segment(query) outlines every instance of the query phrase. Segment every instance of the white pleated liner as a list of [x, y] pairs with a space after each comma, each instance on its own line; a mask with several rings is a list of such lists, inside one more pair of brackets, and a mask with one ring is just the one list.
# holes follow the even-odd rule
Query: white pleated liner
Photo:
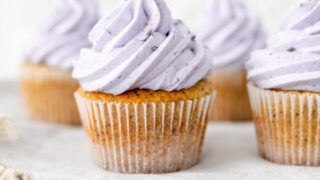
[[188, 168], [196, 164], [198, 161], [208, 121], [208, 111], [214, 100], [215, 94], [197, 99], [177, 102], [159, 103], [121, 103], [94, 101], [86, 99], [76, 93], [75, 95], [83, 125], [90, 140], [95, 161], [99, 166], [107, 170], [125, 173], [161, 173], [177, 171]]
[[[20, 81], [22, 94], [26, 108], [30, 116], [33, 120], [37, 120], [46, 122], [66, 124], [79, 125], [81, 124], [80, 118], [74, 98], [73, 93], [79, 86], [78, 82], [71, 77], [71, 73], [66, 71], [58, 70], [49, 67], [45, 68], [35, 65], [24, 65], [21, 69]], [[56, 86], [60, 85], [60, 87]]]
[[295, 165], [318, 166], [320, 165], [320, 93], [310, 93], [264, 90], [263, 90], [251, 84], [248, 85], [252, 109], [254, 117], [259, 148], [261, 154], [264, 158], [277, 163]]
[[251, 115], [252, 115], [249, 102], [249, 98], [247, 92], [246, 83], [247, 85], [246, 72], [244, 69], [230, 68], [218, 68], [210, 75], [209, 79], [213, 85], [213, 87], [217, 92], [218, 95], [216, 99], [210, 114], [210, 120], [220, 122], [236, 122], [251, 121], [252, 119]]

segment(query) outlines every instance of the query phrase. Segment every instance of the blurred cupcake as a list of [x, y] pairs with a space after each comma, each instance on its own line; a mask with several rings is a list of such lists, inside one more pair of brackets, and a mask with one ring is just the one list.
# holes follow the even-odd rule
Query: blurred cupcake
[[204, 79], [211, 73], [212, 61], [207, 58], [207, 52], [185, 25], [180, 21], [174, 21], [167, 6], [163, 0], [126, 0], [110, 16], [100, 20], [90, 33], [89, 38], [93, 44], [93, 48], [83, 50], [79, 60], [74, 65], [73, 77], [79, 80], [81, 87], [75, 95], [83, 124], [90, 141], [95, 160], [100, 167], [108, 170], [125, 173], [162, 173], [182, 170], [190, 167], [198, 162], [205, 133], [208, 117], [208, 110], [214, 97], [210, 82]]
[[30, 44], [25, 56], [26, 60], [22, 67], [20, 81], [23, 97], [30, 115], [35, 119], [43, 121], [58, 123], [63, 123], [79, 125], [81, 122], [74, 99], [73, 94], [79, 86], [78, 82], [71, 77], [72, 61], [78, 57], [81, 48], [91, 46], [87, 36], [90, 31], [98, 19], [95, 6], [92, 0], [61, 0], [55, 10], [46, 18], [37, 35]]
[[241, 3], [236, 0], [208, 0], [207, 9], [195, 27], [199, 39], [210, 48], [214, 62], [215, 69], [209, 78], [218, 94], [211, 112], [210, 120], [219, 121], [242, 121], [251, 120], [251, 114], [249, 100], [246, 86], [247, 82], [246, 77], [246, 72], [244, 66], [245, 62], [249, 59], [250, 54], [252, 50], [263, 47], [264, 43], [264, 37], [257, 15], [248, 9]]
[[316, 0], [311, 0], [301, 4], [288, 13], [283, 20], [281, 32], [272, 37], [268, 40], [266, 49], [254, 52], [251, 59], [247, 64], [249, 84], [249, 91], [258, 140], [259, 147], [261, 155], [266, 159], [280, 164], [320, 166], [320, 91], [320, 50], [320, 1]]

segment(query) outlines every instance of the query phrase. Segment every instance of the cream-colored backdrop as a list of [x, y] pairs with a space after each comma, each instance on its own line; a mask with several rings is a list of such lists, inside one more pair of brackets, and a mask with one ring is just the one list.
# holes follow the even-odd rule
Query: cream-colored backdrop
[[[43, 14], [50, 10], [55, 0], [0, 0], [0, 80], [12, 79], [18, 77], [18, 69], [23, 57], [22, 53], [22, 48], [26, 38], [32, 33], [38, 22]], [[241, 0], [257, 11], [260, 15], [263, 21], [262, 21], [265, 28], [268, 33], [272, 33], [276, 31], [282, 15], [290, 6], [302, 0]], [[174, 17], [181, 19], [190, 25], [197, 17], [203, 8], [205, 0], [167, 0]], [[104, 15], [108, 14], [121, 0], [98, 0], [99, 2], [101, 14]]]

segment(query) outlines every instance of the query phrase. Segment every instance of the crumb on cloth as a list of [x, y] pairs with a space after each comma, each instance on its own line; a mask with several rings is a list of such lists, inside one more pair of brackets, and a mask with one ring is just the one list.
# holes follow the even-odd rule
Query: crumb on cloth
[[31, 180], [31, 178], [26, 172], [15, 169], [10, 169], [6, 168], [0, 161], [0, 179], [3, 180]]

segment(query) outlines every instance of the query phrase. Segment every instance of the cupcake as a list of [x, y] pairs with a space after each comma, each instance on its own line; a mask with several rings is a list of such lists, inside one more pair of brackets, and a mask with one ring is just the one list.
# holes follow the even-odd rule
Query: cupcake
[[57, 123], [63, 123], [75, 125], [79, 125], [81, 122], [73, 94], [79, 86], [78, 82], [72, 78], [72, 61], [78, 57], [81, 48], [92, 46], [87, 37], [91, 29], [98, 20], [95, 6], [92, 0], [61, 0], [55, 10], [45, 20], [39, 30], [38, 34], [29, 45], [25, 55], [25, 61], [22, 67], [20, 81], [22, 94], [28, 111], [32, 118], [41, 121]]
[[215, 69], [209, 78], [218, 95], [210, 115], [210, 120], [219, 121], [246, 121], [252, 119], [251, 115], [249, 99], [248, 97], [246, 84], [247, 84], [245, 67], [244, 66], [249, 57], [252, 50], [260, 48], [264, 46], [264, 37], [257, 15], [247, 8], [241, 3], [236, 0], [208, 0], [207, 9], [199, 21], [196, 23], [195, 30], [199, 39], [211, 49], [211, 57], [214, 62]]
[[256, 51], [252, 54], [252, 58], [247, 64], [249, 85], [248, 86], [260, 153], [262, 157], [270, 161], [282, 164], [297, 165], [316, 166], [320, 165], [320, 89], [320, 26], [318, 26], [320, 22], [320, 1], [316, 0], [310, 0], [305, 3], [300, 4], [292, 10], [284, 17], [282, 25], [281, 32], [273, 36], [268, 40], [266, 49]]
[[208, 110], [213, 101], [214, 95], [211, 85], [206, 78], [211, 73], [212, 61], [207, 58], [207, 51], [195, 38], [181, 21], [172, 19], [169, 9], [163, 0], [128, 0], [122, 2], [118, 8], [108, 17], [101, 19], [88, 36], [94, 47], [82, 51], [79, 60], [74, 63], [73, 77], [79, 80], [81, 87], [75, 94], [83, 126], [89, 139], [95, 161], [101, 168], [112, 171], [124, 173], [162, 173], [178, 171], [189, 168], [198, 162], [208, 120]]

